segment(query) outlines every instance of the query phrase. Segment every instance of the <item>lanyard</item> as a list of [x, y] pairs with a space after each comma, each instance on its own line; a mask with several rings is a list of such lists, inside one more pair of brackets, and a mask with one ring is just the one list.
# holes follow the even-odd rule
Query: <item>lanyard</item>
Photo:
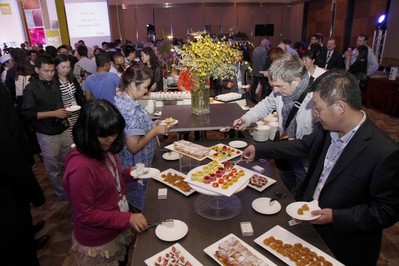
[[[114, 158], [111, 154], [111, 153], [108, 152], [107, 154], [109, 159], [109, 161], [106, 157], [105, 161], [107, 165], [108, 168], [113, 176], [115, 180], [117, 189], [120, 199], [122, 199], [121, 188], [120, 183], [119, 174], [115, 159]], [[113, 166], [111, 165], [110, 161], [112, 162]]]

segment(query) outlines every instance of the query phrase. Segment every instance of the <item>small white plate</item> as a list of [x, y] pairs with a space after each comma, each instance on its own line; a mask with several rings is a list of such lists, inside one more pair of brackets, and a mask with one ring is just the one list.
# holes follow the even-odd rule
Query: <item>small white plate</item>
[[252, 203], [252, 208], [256, 211], [262, 214], [268, 214], [266, 215], [274, 214], [280, 211], [281, 209], [281, 204], [276, 200], [273, 202], [271, 206], [269, 206], [269, 205], [271, 198], [265, 197], [255, 199]]
[[170, 127], [174, 126], [178, 124], [178, 120], [175, 119], [173, 123], [168, 124], [164, 121], [166, 120], [161, 120], [159, 124], [160, 125], [164, 125], [165, 126], [166, 125]]
[[155, 116], [161, 116], [162, 115], [162, 111], [156, 111], [152, 114]]
[[[320, 210], [320, 208], [317, 201], [308, 202], [302, 201], [298, 201], [300, 202], [295, 202], [290, 204], [286, 207], [286, 211], [288, 215], [295, 219], [305, 221], [309, 221], [314, 220], [320, 217], [322, 215], [312, 215], [311, 212], [315, 210]], [[298, 214], [298, 209], [302, 207], [305, 204], [307, 204], [309, 208], [309, 211], [304, 211], [302, 216]]]
[[234, 148], [243, 148], [247, 146], [248, 145], [247, 142], [238, 140], [234, 141], [229, 142], [229, 144], [228, 145]]
[[164, 241], [176, 241], [182, 238], [186, 235], [188, 231], [188, 227], [187, 224], [179, 220], [173, 219], [174, 223], [173, 222], [173, 226], [171, 226], [167, 224], [161, 224], [156, 227], [155, 233], [158, 238]]
[[162, 158], [169, 161], [178, 160], [180, 156], [180, 154], [176, 152], [172, 151], [171, 152], [167, 152], [162, 155]]
[[70, 112], [74, 112], [80, 110], [81, 108], [81, 106], [77, 105], [72, 105], [74, 106], [70, 106], [66, 108], [66, 111]]
[[154, 177], [158, 175], [159, 175], [160, 172], [161, 171], [155, 168], [150, 168], [148, 167], [144, 169], [144, 173], [138, 176], [137, 173], [136, 169], [132, 170], [130, 173], [132, 177], [142, 179], [146, 179]]

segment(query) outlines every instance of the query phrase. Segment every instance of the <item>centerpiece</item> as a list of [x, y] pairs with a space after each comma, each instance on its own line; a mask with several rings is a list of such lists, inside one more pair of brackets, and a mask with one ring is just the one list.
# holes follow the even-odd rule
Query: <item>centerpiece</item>
[[179, 70], [190, 73], [192, 82], [191, 91], [191, 97], [192, 111], [194, 114], [201, 115], [206, 114], [210, 112], [210, 88], [206, 85], [208, 80], [211, 78], [217, 80], [227, 80], [233, 77], [235, 69], [235, 65], [239, 59], [237, 55], [237, 51], [234, 47], [234, 43], [228, 38], [224, 37], [221, 39], [213, 38], [204, 32], [191, 34], [192, 38], [180, 48], [175, 46], [175, 50], [179, 58]]

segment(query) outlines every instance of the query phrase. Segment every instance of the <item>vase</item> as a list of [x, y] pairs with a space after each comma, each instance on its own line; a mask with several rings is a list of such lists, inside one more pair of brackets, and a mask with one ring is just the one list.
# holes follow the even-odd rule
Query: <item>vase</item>
[[191, 79], [191, 99], [192, 113], [198, 115], [202, 115], [210, 113], [210, 90], [209, 86], [206, 85], [206, 78], [204, 77], [200, 77], [192, 74]]

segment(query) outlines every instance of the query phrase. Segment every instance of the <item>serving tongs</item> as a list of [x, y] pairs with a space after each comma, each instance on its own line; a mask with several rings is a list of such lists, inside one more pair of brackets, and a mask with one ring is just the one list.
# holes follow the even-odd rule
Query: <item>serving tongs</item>
[[[223, 132], [227, 132], [231, 130], [231, 129], [238, 130], [239, 126], [240, 125], [235, 125], [237, 126], [225, 126], [223, 127], [218, 131]], [[256, 123], [252, 123], [244, 130], [248, 130], [256, 128], [258, 125]]]
[[147, 228], [148, 229], [152, 227], [158, 226], [159, 225], [163, 225], [169, 228], [173, 227], [174, 225], [174, 220], [172, 219], [169, 219], [165, 220], [161, 222], [157, 223], [149, 224]]
[[288, 195], [280, 192], [275, 191], [274, 194], [273, 198], [270, 200], [269, 205], [270, 206], [272, 206], [276, 200], [281, 199], [279, 198], [283, 198], [287, 196]]

